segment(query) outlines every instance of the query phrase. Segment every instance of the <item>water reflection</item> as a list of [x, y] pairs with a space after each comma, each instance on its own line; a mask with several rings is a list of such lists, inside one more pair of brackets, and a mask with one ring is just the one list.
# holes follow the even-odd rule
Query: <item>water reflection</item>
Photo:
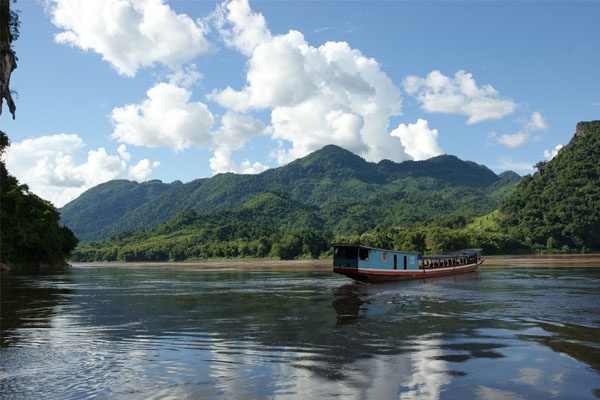
[[[19, 335], [15, 335], [16, 331], [26, 332], [30, 335], [36, 335], [36, 330], [40, 328], [51, 328], [53, 317], [61, 312], [61, 306], [68, 302], [69, 297], [72, 293], [72, 281], [69, 270], [65, 269], [59, 272], [51, 273], [40, 273], [22, 276], [5, 271], [0, 273], [0, 347], [6, 347], [10, 345], [18, 345]], [[28, 340], [36, 340], [30, 336]]]
[[411, 355], [412, 373], [409, 381], [402, 386], [399, 398], [404, 400], [423, 399], [439, 399], [442, 390], [444, 386], [450, 383], [451, 375], [447, 373], [448, 367], [447, 362], [443, 359], [442, 342], [439, 338], [432, 338], [419, 340], [415, 342], [415, 347]]
[[145, 398], [263, 398], [267, 397], [440, 399], [447, 398], [582, 398], [591, 397], [598, 380], [598, 360], [600, 313], [597, 300], [598, 272], [577, 269], [566, 275], [550, 270], [485, 271], [454, 277], [380, 285], [356, 285], [327, 272], [211, 271], [181, 271], [164, 268], [76, 268], [65, 275], [41, 277], [12, 276], [2, 283], [2, 334], [0, 395], [4, 398], [73, 398], [90, 397], [140, 399]]

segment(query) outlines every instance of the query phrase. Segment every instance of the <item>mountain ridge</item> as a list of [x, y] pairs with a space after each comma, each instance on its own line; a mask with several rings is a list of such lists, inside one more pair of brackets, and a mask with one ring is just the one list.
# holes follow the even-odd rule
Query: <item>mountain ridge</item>
[[357, 155], [336, 145], [329, 145], [302, 158], [295, 160], [284, 166], [271, 169], [256, 175], [245, 175], [229, 173], [218, 174], [210, 178], [201, 178], [185, 183], [177, 181], [169, 184], [155, 180], [142, 183], [121, 180], [108, 182], [90, 189], [61, 209], [62, 222], [73, 230], [83, 243], [103, 239], [121, 231], [132, 231], [143, 228], [148, 228], [164, 222], [182, 210], [191, 209], [200, 214], [207, 214], [229, 210], [239, 207], [261, 193], [268, 191], [278, 191], [284, 193], [292, 200], [318, 207], [338, 207], [347, 204], [375, 201], [380, 196], [390, 196], [398, 198], [417, 191], [430, 192], [446, 188], [464, 187], [472, 191], [483, 190], [495, 184], [514, 185], [509, 181], [503, 183], [502, 179], [487, 167], [449, 155], [443, 155], [422, 161], [407, 161], [400, 163], [384, 160], [377, 163], [369, 162]]

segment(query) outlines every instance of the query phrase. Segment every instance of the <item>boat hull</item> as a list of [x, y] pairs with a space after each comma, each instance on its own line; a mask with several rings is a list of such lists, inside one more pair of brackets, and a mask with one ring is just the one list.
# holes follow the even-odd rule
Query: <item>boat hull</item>
[[373, 283], [412, 280], [454, 275], [467, 273], [475, 271], [483, 263], [483, 259], [475, 263], [453, 267], [415, 270], [378, 270], [355, 268], [334, 267], [334, 272], [348, 277], [355, 280], [367, 283]]

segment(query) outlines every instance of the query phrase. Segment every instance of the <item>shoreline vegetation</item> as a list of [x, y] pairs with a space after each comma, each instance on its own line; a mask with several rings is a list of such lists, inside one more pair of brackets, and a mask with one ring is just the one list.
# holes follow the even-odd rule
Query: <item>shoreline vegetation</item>
[[[321, 271], [332, 267], [332, 258], [324, 258], [322, 259], [290, 260], [266, 259], [217, 259], [177, 262], [77, 262], [70, 265], [81, 267], [95, 267], [99, 266], [110, 267], [130, 267], [134, 268], [151, 267], [181, 269], [196, 269], [202, 271], [250, 270], [285, 271]], [[600, 267], [600, 253], [592, 253], [590, 254], [560, 254], [538, 255], [501, 255], [483, 256], [484, 262], [480, 269], [517, 268], [561, 268]]]

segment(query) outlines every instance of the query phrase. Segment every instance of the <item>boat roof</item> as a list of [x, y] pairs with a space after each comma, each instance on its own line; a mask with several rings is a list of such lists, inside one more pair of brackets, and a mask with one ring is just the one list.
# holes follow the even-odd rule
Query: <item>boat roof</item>
[[424, 255], [423, 257], [430, 259], [445, 259], [455, 257], [466, 256], [481, 252], [484, 249], [478, 248], [471, 248], [469, 249], [465, 249], [451, 252], [447, 252], [440, 254], [434, 254]]
[[[433, 259], [444, 259], [456, 257], [472, 255], [480, 252], [484, 249], [480, 248], [471, 248], [469, 249], [464, 249], [450, 252], [446, 252], [441, 254], [435, 254], [423, 255], [424, 258]], [[416, 254], [421, 255], [421, 253], [413, 251], [409, 251], [390, 249], [381, 248], [370, 246], [355, 244], [348, 244], [340, 243], [338, 244], [332, 244], [331, 247], [351, 247], [388, 252], [394, 252], [408, 254]]]
[[408, 254], [421, 254], [418, 252], [414, 251], [410, 251], [391, 249], [381, 248], [370, 246], [354, 244], [345, 244], [341, 243], [339, 244], [332, 244], [331, 247], [352, 247], [365, 249], [370, 250], [375, 250], [387, 252], [394, 252]]

